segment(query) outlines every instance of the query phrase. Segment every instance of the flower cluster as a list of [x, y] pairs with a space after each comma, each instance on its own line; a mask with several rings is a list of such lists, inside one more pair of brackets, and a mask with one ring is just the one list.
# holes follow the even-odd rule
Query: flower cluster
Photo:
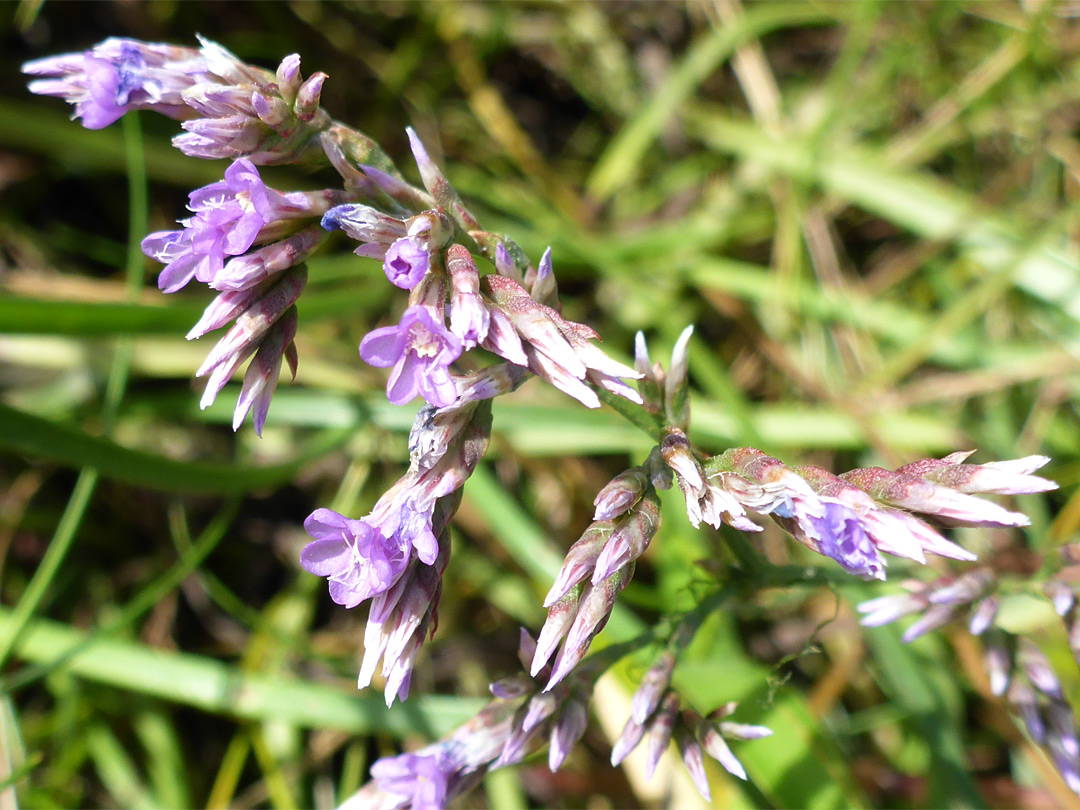
[[905, 582], [908, 592], [880, 597], [860, 604], [857, 609], [865, 614], [860, 623], [865, 626], [875, 627], [890, 623], [906, 615], [917, 613], [924, 614], [903, 634], [903, 640], [909, 642], [945, 624], [955, 618], [963, 607], [972, 606], [968, 627], [974, 635], [982, 635], [993, 623], [999, 604], [999, 598], [991, 593], [995, 585], [994, 575], [988, 568], [976, 567], [957, 577], [945, 577], [928, 583], [912, 580]]
[[[969, 452], [918, 461], [894, 470], [872, 467], [836, 475], [817, 466], [791, 467], [755, 448], [732, 448], [711, 457], [696, 450], [690, 440], [689, 327], [678, 337], [668, 369], [650, 359], [644, 336], [638, 334], [632, 368], [600, 351], [595, 330], [562, 316], [550, 248], [534, 266], [512, 239], [483, 230], [410, 128], [407, 132], [423, 188], [410, 184], [371, 138], [333, 119], [319, 107], [325, 73], [302, 79], [298, 55], [287, 56], [273, 73], [247, 64], [209, 40], [192, 49], [114, 37], [87, 51], [28, 62], [32, 92], [65, 98], [88, 129], [108, 126], [130, 110], [151, 110], [183, 122], [173, 145], [191, 157], [232, 159], [221, 181], [193, 191], [180, 228], [147, 235], [142, 250], [164, 265], [158, 287], [170, 294], [197, 280], [217, 293], [188, 339], [231, 325], [195, 374], [209, 377], [201, 404], [205, 409], [250, 358], [232, 420], [236, 430], [250, 412], [261, 435], [283, 360], [296, 373], [297, 302], [307, 282], [306, 260], [337, 230], [358, 243], [357, 255], [378, 260], [389, 284], [408, 293], [396, 323], [373, 328], [358, 345], [362, 360], [387, 372], [386, 397], [395, 406], [424, 399], [410, 432], [408, 469], [361, 519], [317, 508], [303, 524], [312, 539], [300, 553], [304, 570], [328, 579], [330, 598], [348, 609], [370, 601], [358, 686], [367, 687], [380, 672], [387, 704], [407, 697], [418, 651], [434, 630], [451, 548], [450, 525], [467, 482], [491, 440], [492, 401], [536, 375], [590, 409], [607, 402], [650, 432], [654, 445], [644, 462], [618, 475], [596, 495], [593, 521], [571, 548], [544, 602], [549, 614], [536, 641], [523, 630], [519, 656], [527, 672], [491, 684], [495, 701], [450, 736], [425, 748], [374, 763], [371, 782], [343, 807], [439, 808], [477, 783], [487, 770], [514, 764], [548, 741], [550, 769], [557, 770], [587, 726], [587, 700], [597, 673], [616, 658], [586, 655], [662, 525], [660, 491], [678, 485], [690, 523], [757, 533], [770, 519], [808, 548], [864, 579], [885, 579], [887, 554], [925, 563], [927, 554], [972, 562], [976, 556], [941, 534], [945, 526], [1025, 527], [1027, 517], [976, 496], [1045, 492], [1057, 484], [1033, 474], [1049, 461], [1043, 455], [978, 465], [966, 463]], [[861, 604], [866, 626], [921, 612], [906, 640], [940, 626], [972, 604], [970, 630], [985, 637], [994, 693], [1007, 694], [1036, 740], [1046, 745], [1073, 789], [1080, 789], [1080, 746], [1059, 684], [1038, 648], [1022, 640], [1014, 657], [994, 625], [999, 599], [991, 569], [982, 567]], [[703, 716], [684, 706], [671, 684], [679, 643], [663, 651], [634, 696], [631, 715], [611, 755], [617, 765], [647, 736], [649, 773], [673, 739], [699, 791], [709, 797], [703, 762], [706, 753], [742, 780], [747, 775], [724, 740], [762, 738], [770, 730], [726, 721], [733, 704]], [[338, 172], [341, 188], [282, 192], [265, 185], [257, 165], [321, 162]], [[1051, 580], [1047, 591], [1068, 623], [1073, 650], [1080, 650], [1080, 622], [1075, 591], [1065, 580]]]
[[43, 77], [30, 83], [30, 92], [63, 98], [75, 106], [75, 114], [89, 130], [107, 127], [131, 110], [150, 110], [181, 121], [186, 133], [173, 139], [173, 145], [189, 156], [204, 158], [248, 158], [259, 164], [298, 162], [311, 149], [318, 133], [327, 127], [330, 119], [318, 107], [325, 74], [316, 73], [304, 82], [300, 73], [300, 58], [296, 53], [283, 59], [275, 74], [246, 64], [221, 46], [202, 38], [200, 49], [111, 37], [87, 51], [34, 60], [23, 65], [23, 73]]
[[646, 777], [650, 779], [660, 759], [674, 738], [683, 762], [695, 785], [706, 801], [712, 801], [703, 761], [703, 752], [717, 761], [731, 774], [743, 780], [748, 777], [724, 739], [751, 740], [770, 736], [773, 732], [766, 727], [729, 722], [724, 719], [735, 711], [737, 704], [728, 703], [704, 717], [690, 709], [682, 709], [678, 694], [669, 688], [676, 659], [673, 650], [665, 650], [646, 674], [632, 699], [631, 714], [612, 750], [611, 763], [617, 766], [647, 737]]
[[189, 196], [192, 217], [180, 221], [183, 229], [153, 233], [142, 241], [143, 252], [165, 265], [157, 281], [163, 292], [173, 293], [195, 279], [220, 292], [188, 335], [188, 339], [198, 338], [235, 320], [235, 325], [210, 354], [195, 375], [210, 375], [201, 405], [206, 408], [247, 358], [253, 356], [234, 414], [234, 430], [253, 407], [256, 433], [261, 433], [284, 356], [295, 377], [297, 360], [292, 340], [297, 326], [295, 303], [303, 290], [307, 277], [301, 263], [323, 243], [326, 234], [314, 223], [342, 194], [333, 190], [282, 193], [266, 186], [257, 169], [248, 159], [239, 159], [225, 171], [224, 180], [193, 191]]

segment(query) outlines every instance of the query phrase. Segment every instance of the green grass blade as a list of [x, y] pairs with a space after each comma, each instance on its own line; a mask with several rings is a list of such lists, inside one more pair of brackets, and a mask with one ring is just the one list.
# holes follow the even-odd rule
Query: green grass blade
[[154, 489], [197, 493], [234, 494], [283, 483], [312, 461], [341, 446], [351, 434], [347, 431], [331, 430], [317, 435], [296, 458], [288, 463], [262, 467], [175, 461], [164, 457], [124, 447], [106, 439], [90, 435], [71, 425], [51, 422], [0, 404], [0, 447], [35, 458], [42, 458], [77, 467], [92, 466], [107, 477]]
[[772, 31], [783, 28], [829, 23], [833, 16], [811, 4], [775, 3], [751, 6], [737, 24], [716, 27], [693, 44], [668, 79], [657, 91], [635, 118], [627, 122], [601, 155], [586, 184], [587, 194], [599, 200], [605, 200], [634, 179], [645, 153], [658, 135], [700, 84], [712, 73], [741, 45]]
[[119, 806], [141, 810], [154, 810], [157, 805], [143, 782], [131, 757], [113, 733], [103, 724], [92, 725], [87, 734], [90, 757], [103, 783]]
[[[343, 688], [281, 676], [271, 677], [250, 673], [209, 658], [148, 647], [135, 641], [92, 638], [82, 631], [51, 621], [38, 619], [31, 622], [22, 640], [15, 647], [15, 656], [32, 663], [47, 663], [76, 644], [84, 647], [64, 668], [74, 675], [93, 682], [230, 717], [261, 721], [280, 719], [304, 728], [335, 729], [351, 733], [383, 733], [394, 736], [418, 733], [435, 738], [464, 722], [484, 705], [484, 700], [435, 696], [420, 696], [389, 710], [380, 695], [369, 691], [358, 693], [352, 684]], [[12, 610], [0, 607], [0, 638], [6, 639], [13, 627]]]
[[1051, 241], [1029, 246], [1020, 232], [997, 216], [987, 213], [984, 206], [976, 199], [924, 173], [892, 168], [870, 150], [850, 143], [829, 153], [814, 150], [810, 144], [793, 137], [780, 142], [768, 136], [759, 126], [716, 113], [687, 115], [698, 138], [713, 148], [768, 167], [772, 171], [813, 184], [928, 240], [954, 242], [964, 256], [989, 269], [1005, 269], [1016, 263], [1014, 278], [1018, 288], [1061, 309], [1074, 319], [1080, 320], [1080, 267], [1066, 256], [1063, 246]]

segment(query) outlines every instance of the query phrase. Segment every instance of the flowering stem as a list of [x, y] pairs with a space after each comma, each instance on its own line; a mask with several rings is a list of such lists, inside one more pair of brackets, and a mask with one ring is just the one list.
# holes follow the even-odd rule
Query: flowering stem
[[663, 426], [662, 421], [658, 415], [651, 414], [639, 406], [617, 395], [597, 386], [592, 387], [601, 402], [609, 406], [621, 416], [649, 435], [655, 441], [659, 441], [661, 430]]

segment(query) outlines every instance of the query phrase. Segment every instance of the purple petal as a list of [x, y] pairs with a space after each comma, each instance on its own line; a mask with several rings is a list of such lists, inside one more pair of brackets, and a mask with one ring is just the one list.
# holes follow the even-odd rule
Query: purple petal
[[456, 388], [445, 367], [438, 366], [429, 369], [428, 373], [420, 377], [419, 388], [426, 401], [437, 407], [447, 407], [454, 404], [457, 398]]
[[304, 526], [306, 533], [317, 539], [340, 539], [343, 532], [348, 532], [350, 523], [360, 521], [351, 521], [343, 515], [333, 510], [325, 508], [315, 510], [305, 521]]
[[232, 255], [241, 255], [251, 247], [266, 221], [262, 216], [255, 212], [249, 212], [239, 219], [233, 228], [228, 230], [224, 236], [223, 248], [225, 253]]
[[197, 269], [201, 263], [200, 257], [190, 254], [171, 261], [158, 275], [158, 288], [165, 293], [173, 293], [184, 287], [195, 277]]
[[343, 539], [319, 539], [308, 544], [301, 552], [300, 558], [302, 567], [308, 572], [317, 576], [331, 576], [350, 566], [351, 562], [351, 550], [348, 543]]
[[419, 382], [418, 377], [422, 371], [421, 361], [413, 354], [407, 353], [394, 368], [387, 383], [387, 396], [390, 402], [396, 405], [405, 405], [415, 397], [419, 390]]
[[401, 358], [404, 351], [406, 336], [402, 330], [396, 326], [377, 328], [369, 333], [362, 339], [360, 346], [360, 357], [370, 365], [383, 368], [394, 366]]

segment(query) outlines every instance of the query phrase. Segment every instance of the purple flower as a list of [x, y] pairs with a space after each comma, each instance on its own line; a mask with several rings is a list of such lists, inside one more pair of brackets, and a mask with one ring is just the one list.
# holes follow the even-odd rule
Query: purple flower
[[195, 275], [197, 266], [205, 259], [194, 252], [192, 244], [192, 230], [186, 228], [178, 231], [163, 231], [151, 233], [142, 240], [141, 247], [144, 254], [167, 266], [159, 274], [158, 283], [159, 289], [166, 293], [175, 292], [188, 284]]
[[454, 403], [457, 391], [448, 372], [448, 366], [458, 358], [462, 351], [461, 341], [440, 323], [425, 306], [411, 306], [404, 314], [398, 326], [379, 328], [366, 335], [360, 344], [360, 356], [369, 364], [378, 367], [393, 367], [387, 385], [387, 397], [394, 405], [404, 405], [418, 394], [435, 407], [446, 407]]
[[818, 539], [821, 553], [835, 560], [848, 572], [860, 576], [884, 579], [882, 561], [875, 547], [852, 510], [837, 501], [822, 499], [823, 515], [806, 514], [803, 525], [807, 532]]
[[99, 129], [109, 126], [131, 109], [151, 109], [171, 117], [182, 119], [192, 116], [192, 112], [184, 103], [181, 93], [199, 81], [216, 81], [208, 72], [206, 61], [195, 49], [148, 43], [129, 39], [109, 38], [87, 52], [66, 54], [28, 62], [21, 67], [24, 73], [46, 77], [31, 82], [29, 90], [37, 94], [61, 97], [75, 105], [75, 115], [87, 129]]
[[314, 232], [303, 231], [292, 240], [286, 239], [274, 253], [254, 257], [249, 261], [226, 264], [227, 257], [244, 255], [255, 243], [266, 243], [287, 237], [302, 226], [296, 221], [320, 216], [338, 196], [330, 192], [302, 192], [282, 193], [266, 186], [256, 168], [249, 160], [239, 159], [226, 169], [224, 179], [191, 192], [188, 206], [195, 216], [182, 220], [183, 230], [155, 232], [142, 241], [142, 252], [167, 265], [158, 277], [159, 288], [168, 294], [185, 286], [193, 277], [218, 289], [239, 289], [257, 283], [272, 271], [277, 273], [291, 262], [298, 263], [320, 243]]
[[225, 171], [225, 180], [194, 190], [189, 196], [189, 207], [196, 215], [183, 221], [184, 230], [157, 232], [146, 237], [142, 243], [143, 253], [167, 264], [159, 277], [159, 288], [166, 292], [172, 292], [184, 286], [194, 277], [209, 283], [223, 267], [226, 255], [235, 256], [243, 254], [252, 246], [263, 227], [276, 218], [271, 202], [271, 194], [280, 197], [278, 193], [266, 188], [255, 166], [248, 160], [237, 160]]
[[310, 573], [329, 578], [329, 591], [333, 600], [347, 608], [354, 607], [364, 600], [387, 591], [392, 587], [404, 571], [409, 558], [410, 548], [395, 537], [385, 537], [365, 521], [349, 519], [331, 509], [317, 509], [305, 521], [305, 530], [315, 539], [301, 551], [301, 565]]
[[407, 753], [396, 757], [380, 759], [372, 765], [371, 772], [379, 789], [385, 792], [409, 800], [412, 810], [442, 810], [448, 799], [448, 782], [452, 774], [452, 766], [442, 748], [436, 748], [433, 753]]
[[[210, 259], [207, 269], [215, 271], [221, 269], [224, 255], [240, 255], [251, 247], [263, 226], [275, 219], [270, 197], [270, 190], [265, 186], [257, 169], [249, 160], [236, 160], [225, 172], [224, 180], [195, 190], [189, 196], [190, 208], [197, 216], [191, 221], [193, 250]], [[209, 281], [209, 277], [200, 280]]]
[[427, 248], [415, 237], [405, 237], [395, 241], [388, 249], [384, 261], [384, 270], [391, 283], [400, 288], [410, 290], [414, 288], [428, 271], [430, 258]]

